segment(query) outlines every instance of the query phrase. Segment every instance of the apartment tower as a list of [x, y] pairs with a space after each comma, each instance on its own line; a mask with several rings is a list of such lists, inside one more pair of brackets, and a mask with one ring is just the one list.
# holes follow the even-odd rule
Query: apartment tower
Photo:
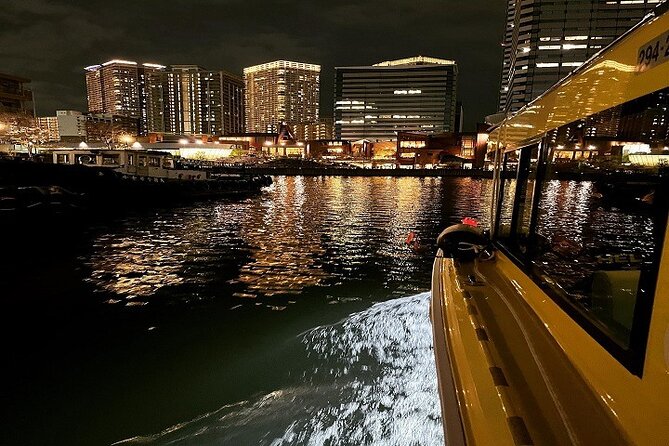
[[246, 111], [246, 131], [251, 132], [277, 132], [281, 123], [285, 122], [291, 125], [307, 123], [315, 123], [319, 121], [320, 65], [280, 60], [244, 68]]
[[139, 134], [145, 134], [149, 131], [147, 105], [148, 100], [147, 93], [147, 77], [153, 73], [161, 71], [166, 67], [161, 65], [146, 63], [140, 65], [136, 62], [116, 59], [99, 64], [85, 67], [88, 108], [89, 113], [115, 115], [139, 119]]

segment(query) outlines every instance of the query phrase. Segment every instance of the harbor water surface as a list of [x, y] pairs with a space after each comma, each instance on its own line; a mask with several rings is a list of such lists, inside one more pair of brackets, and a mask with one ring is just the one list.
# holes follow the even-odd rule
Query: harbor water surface
[[443, 443], [428, 307], [433, 248], [417, 256], [403, 244], [409, 231], [416, 231], [424, 242], [431, 245], [441, 230], [467, 216], [477, 218], [486, 226], [491, 193], [491, 181], [465, 178], [274, 177], [274, 184], [261, 194], [238, 200], [205, 201], [185, 206], [128, 212], [84, 221], [43, 221], [13, 231], [16, 242], [7, 246], [2, 277], [2, 346], [9, 379], [3, 389], [3, 445], [104, 445], [108, 444], [195, 445], [438, 445]]

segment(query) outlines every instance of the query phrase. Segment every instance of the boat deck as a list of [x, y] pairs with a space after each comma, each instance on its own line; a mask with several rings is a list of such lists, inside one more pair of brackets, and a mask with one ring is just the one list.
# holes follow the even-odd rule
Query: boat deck
[[[435, 330], [435, 352], [438, 363], [447, 361], [453, 378], [450, 384], [448, 374], [440, 373], [444, 418], [452, 418], [455, 404], [460, 414], [468, 414], [461, 424], [465, 441], [450, 437], [458, 435], [456, 425], [446, 420], [446, 434], [451, 444], [569, 445], [616, 445], [629, 444], [604, 406], [571, 363], [545, 326], [521, 296], [523, 291], [501, 266], [510, 261], [503, 256], [494, 261], [457, 263], [450, 259], [437, 258], [434, 268], [432, 314]], [[455, 398], [444, 397], [448, 385], [455, 390]]]

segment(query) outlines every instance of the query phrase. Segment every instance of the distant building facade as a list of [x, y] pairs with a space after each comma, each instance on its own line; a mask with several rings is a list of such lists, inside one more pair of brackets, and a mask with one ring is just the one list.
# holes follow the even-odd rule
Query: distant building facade
[[503, 113], [514, 112], [535, 99], [557, 82], [634, 25], [662, 0], [639, 0], [619, 1], [597, 0], [563, 0], [559, 1], [535, 0], [507, 0], [506, 28], [503, 45], [503, 60], [499, 106], [498, 111]]
[[140, 118], [121, 115], [117, 115], [106, 113], [89, 113], [85, 115], [86, 141], [93, 143], [98, 142], [115, 143], [113, 144], [124, 143], [128, 143], [129, 139], [135, 137], [139, 134], [140, 122]]
[[363, 139], [376, 140], [395, 140], [398, 132], [415, 131], [446, 132], [455, 131], [456, 107], [457, 67], [455, 61], [420, 56], [384, 62], [370, 66], [342, 67], [335, 68], [335, 138], [355, 141]]
[[240, 133], [244, 132], [246, 128], [245, 123], [245, 106], [244, 81], [242, 77], [233, 74], [225, 71], [220, 71], [221, 88], [222, 120], [222, 134]]
[[334, 137], [334, 122], [333, 118], [321, 118], [319, 122], [311, 123], [300, 123], [292, 126], [296, 140], [304, 141], [313, 140], [332, 140]]
[[41, 117], [37, 118], [37, 122], [38, 126], [41, 131], [44, 138], [47, 142], [55, 142], [60, 141], [60, 136], [57, 116], [49, 116], [45, 117]]
[[56, 110], [56, 120], [57, 118], [59, 136], [62, 141], [78, 141], [76, 142], [86, 141], [87, 137], [86, 128], [86, 118], [84, 114], [79, 111], [73, 110]]
[[21, 113], [30, 115], [34, 115], [33, 108], [33, 98], [32, 91], [27, 86], [31, 81], [26, 78], [0, 73], [0, 112]]
[[89, 113], [129, 117], [139, 119], [139, 135], [147, 135], [151, 132], [182, 134], [205, 134], [220, 135], [224, 133], [244, 131], [244, 99], [242, 78], [226, 72], [209, 70], [195, 65], [163, 65], [122, 60], [114, 60], [86, 67], [86, 82]]
[[283, 121], [290, 125], [312, 123], [317, 123], [319, 119], [320, 73], [320, 65], [280, 60], [244, 68], [246, 119], [246, 131], [251, 132], [276, 132]]
[[172, 65], [165, 70], [151, 74], [148, 78], [149, 98], [148, 117], [150, 131], [178, 134], [201, 134], [220, 135], [233, 132], [242, 132], [244, 115], [242, 79], [226, 72], [208, 70], [196, 65]]
[[140, 134], [147, 134], [149, 130], [147, 78], [152, 74], [164, 70], [166, 66], [150, 63], [138, 64], [137, 62], [117, 59], [94, 65], [85, 68], [88, 108], [88, 112], [96, 114], [103, 113], [130, 117], [139, 119]]

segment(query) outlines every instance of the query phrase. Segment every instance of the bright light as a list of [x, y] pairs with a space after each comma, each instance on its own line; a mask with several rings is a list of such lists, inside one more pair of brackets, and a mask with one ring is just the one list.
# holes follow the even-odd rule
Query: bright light
[[179, 144], [186, 145], [184, 144], [188, 144], [188, 140], [184, 138], [180, 139], [179, 140]]
[[82, 149], [87, 149], [88, 147], [88, 145], [84, 142], [83, 141], [79, 144], [79, 148]]
[[203, 141], [199, 139], [195, 141], [197, 145], [198, 144], [200, 145], [203, 144]]
[[142, 149], [143, 147], [139, 142], [136, 141], [132, 144], [132, 148], [135, 149]]
[[651, 151], [649, 144], [641, 143], [631, 143], [627, 144], [624, 144], [622, 152], [623, 152], [623, 156], [630, 154], [643, 153], [647, 154], [652, 152]]

